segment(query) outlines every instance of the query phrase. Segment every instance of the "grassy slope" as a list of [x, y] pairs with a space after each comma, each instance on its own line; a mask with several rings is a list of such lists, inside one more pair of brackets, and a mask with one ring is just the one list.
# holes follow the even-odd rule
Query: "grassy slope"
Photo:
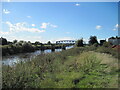
[[43, 88], [117, 88], [118, 82], [118, 75], [117, 71], [118, 71], [117, 59], [116, 59], [109, 55], [95, 52], [91, 51], [85, 52], [81, 52], [84, 50], [81, 48], [76, 48], [74, 49], [73, 49], [61, 52], [53, 53], [45, 55], [41, 55], [37, 57], [36, 58], [35, 60], [25, 63], [26, 64], [21, 63], [14, 67], [3, 66], [3, 87], [9, 87], [7, 88], [17, 87], [15, 88], [24, 87]]
[[[45, 76], [46, 76], [44, 81], [43, 79], [41, 85], [43, 87], [48, 87], [53, 88], [51, 87], [58, 88], [88, 88], [92, 88], [109, 87], [113, 88], [117, 87], [118, 83], [117, 84], [118, 77], [117, 73], [113, 71], [117, 70], [117, 60], [116, 60], [108, 55], [105, 54], [103, 55], [99, 53], [91, 52], [85, 52], [75, 57], [73, 56], [68, 56], [68, 60], [65, 61], [65, 63], [57, 66], [57, 70], [59, 68], [60, 71], [56, 73], [46, 73]], [[110, 62], [107, 61], [110, 60]]]

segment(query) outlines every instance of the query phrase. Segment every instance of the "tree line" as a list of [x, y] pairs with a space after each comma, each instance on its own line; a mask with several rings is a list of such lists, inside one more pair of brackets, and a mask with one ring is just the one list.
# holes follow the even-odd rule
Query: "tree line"
[[[67, 48], [64, 48], [68, 45], [64, 44], [54, 44], [49, 41], [45, 44], [41, 43], [38, 41], [37, 41], [33, 43], [32, 44], [29, 40], [28, 42], [26, 41], [20, 40], [22, 41], [13, 40], [13, 42], [7, 41], [7, 40], [6, 38], [2, 38], [1, 36], [0, 41], [0, 48], [2, 48], [2, 53], [3, 57], [5, 55], [9, 55], [19, 53], [34, 52], [32, 51], [39, 50], [44, 51], [46, 49], [52, 49], [50, 50], [55, 51], [55, 49], [60, 48], [64, 50]], [[89, 46], [94, 46], [96, 47], [104, 45], [106, 47], [110, 46], [111, 45], [113, 44], [109, 42], [108, 42], [105, 40], [100, 40], [100, 44], [98, 41], [96, 36], [90, 36], [89, 40], [87, 45], [88, 45]], [[87, 44], [84, 44], [83, 38], [78, 40], [77, 40], [74, 46], [79, 47], [87, 46], [85, 45]], [[114, 37], [114, 39], [117, 38], [117, 39], [120, 37]], [[113, 40], [113, 37], [109, 38], [111, 39], [112, 38]]]
[[[100, 40], [100, 41], [99, 43], [96, 36], [90, 36], [88, 43], [89, 47], [91, 45], [93, 45], [97, 47], [98, 45], [102, 46], [103, 45], [109, 45], [107, 44], [112, 45], [112, 43], [108, 41], [108, 42], [105, 40]], [[75, 46], [80, 47], [84, 46], [86, 44], [82, 43], [84, 42], [83, 39], [84, 38], [77, 40], [75, 44]], [[111, 37], [108, 39], [120, 39], [120, 37], [116, 36], [117, 37]]]

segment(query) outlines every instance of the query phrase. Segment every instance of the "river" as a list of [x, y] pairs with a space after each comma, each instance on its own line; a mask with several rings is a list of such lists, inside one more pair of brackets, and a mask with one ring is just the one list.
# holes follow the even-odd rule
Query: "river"
[[[51, 53], [51, 49], [48, 49], [43, 51], [39, 50], [34, 51], [36, 52], [25, 53], [21, 53], [13, 55], [7, 56], [2, 57], [2, 64], [5, 65], [10, 65], [11, 66], [16, 64], [17, 63], [22, 62], [20, 61], [25, 61], [30, 60], [36, 57], [36, 56], [41, 54], [42, 53], [46, 53], [44, 54]], [[61, 49], [55, 49], [55, 52], [59, 52], [63, 50]], [[68, 46], [70, 47], [66, 47], [66, 49], [69, 49], [74, 47], [72, 46]]]

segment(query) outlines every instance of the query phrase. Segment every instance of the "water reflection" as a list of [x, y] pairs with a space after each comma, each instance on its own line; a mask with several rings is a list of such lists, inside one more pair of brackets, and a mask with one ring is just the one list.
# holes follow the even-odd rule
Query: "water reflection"
[[[34, 52], [30, 53], [23, 53], [9, 56], [2, 57], [2, 64], [6, 65], [10, 65], [11, 66], [22, 61], [25, 61], [30, 60], [36, 57], [36, 56], [42, 54], [40, 53], [48, 54], [46, 53], [51, 53], [51, 49], [48, 49], [43, 51], [39, 50], [38, 50]], [[61, 49], [55, 49], [55, 52], [59, 52], [63, 50]], [[66, 49], [69, 49], [73, 47], [74, 46], [68, 46], [70, 47], [66, 47]]]

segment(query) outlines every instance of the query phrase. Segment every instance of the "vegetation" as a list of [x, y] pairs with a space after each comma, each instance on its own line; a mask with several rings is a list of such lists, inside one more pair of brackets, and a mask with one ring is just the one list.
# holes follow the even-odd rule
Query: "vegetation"
[[[9, 66], [3, 65], [2, 75], [3, 88], [118, 88], [118, 75], [120, 71], [118, 67], [118, 59], [120, 56], [118, 53], [116, 48], [112, 48], [112, 44], [108, 42], [104, 42], [103, 45], [99, 45], [97, 41], [97, 39], [94, 35], [94, 37], [90, 37], [90, 45], [83, 45], [83, 41], [82, 39], [77, 41], [74, 48], [67, 50], [65, 50], [65, 45], [60, 45], [63, 50], [62, 52], [54, 52], [47, 54], [42, 54], [37, 56], [32, 60], [26, 62], [22, 62], [17, 64], [13, 66]], [[32, 51], [34, 45], [33, 45], [29, 42], [30, 43], [20, 41], [15, 43], [16, 46], [19, 46], [19, 50], [23, 50], [27, 52], [27, 48], [31, 48]], [[40, 49], [45, 49], [45, 46], [50, 46], [47, 44], [42, 44], [39, 46], [43, 48]], [[55, 47], [55, 45], [51, 43], [52, 51], [54, 51]], [[15, 47], [11, 45], [11, 47]]]
[[51, 45], [51, 42], [49, 40], [47, 44], [50, 45]]
[[[3, 66], [3, 88], [118, 88], [118, 73], [119, 71], [117, 63], [118, 63], [117, 59], [112, 57], [116, 54], [112, 54], [117, 52], [113, 50], [115, 49], [103, 47], [96, 47], [93, 44], [92, 46], [80, 47], [73, 48], [68, 50], [65, 50], [61, 52], [56, 52], [48, 54], [44, 54], [37, 56], [34, 60], [24, 63], [22, 62], [13, 67], [7, 66]], [[101, 48], [104, 50], [104, 53], [107, 53], [109, 52], [109, 54], [104, 54], [103, 53], [101, 50]]]
[[76, 45], [78, 47], [83, 47], [84, 43], [83, 45], [83, 39], [79, 39], [81, 40], [77, 40]]
[[1, 37], [0, 40], [0, 45], [7, 45], [7, 39]]
[[5, 56], [19, 53], [34, 52], [36, 50], [40, 50], [44, 51], [46, 49], [52, 49], [52, 51], [55, 51], [55, 49], [61, 48], [65, 49], [67, 45], [68, 46], [70, 45], [65, 44], [63, 44], [65, 45], [61, 44], [56, 45], [58, 44], [54, 44], [49, 41], [48, 42], [47, 44], [43, 44], [38, 41], [34, 42], [36, 43], [31, 43], [29, 40], [28, 42], [24, 41], [20, 40], [22, 41], [13, 40], [13, 42], [6, 41], [8, 40], [4, 38], [1, 38], [0, 40], [3, 40], [0, 42], [2, 42], [0, 46], [1, 49], [2, 47], [2, 56]]
[[95, 36], [90, 36], [89, 44], [92, 45], [96, 43], [97, 44], [98, 44], [97, 37]]

